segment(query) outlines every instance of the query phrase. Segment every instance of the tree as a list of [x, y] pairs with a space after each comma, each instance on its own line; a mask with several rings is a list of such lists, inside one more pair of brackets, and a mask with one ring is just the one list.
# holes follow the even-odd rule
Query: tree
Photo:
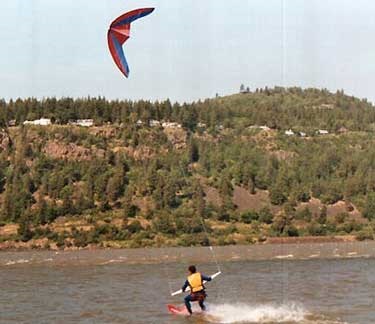
[[267, 224], [271, 224], [273, 221], [273, 216], [269, 208], [265, 207], [266, 208], [263, 208], [258, 212], [259, 218], [258, 217], [259, 222]]
[[20, 239], [22, 242], [26, 242], [32, 239], [33, 235], [32, 230], [31, 232], [29, 221], [24, 217], [23, 217], [19, 225], [18, 231], [18, 235]]
[[375, 219], [375, 192], [369, 192], [367, 196], [364, 210], [363, 215], [365, 217], [370, 220], [371, 220]]
[[204, 218], [205, 214], [206, 204], [204, 197], [204, 192], [202, 187], [198, 181], [194, 186], [193, 189], [194, 190], [193, 195], [194, 206], [196, 213], [198, 217]]
[[295, 218], [301, 220], [305, 220], [306, 222], [310, 222], [312, 218], [312, 214], [309, 208], [308, 207], [304, 207], [304, 208], [296, 212]]
[[276, 185], [270, 188], [270, 199], [272, 204], [277, 205], [281, 205], [285, 202], [287, 201], [287, 196], [284, 191], [282, 187], [280, 185]]
[[228, 174], [226, 175], [221, 176], [220, 180], [219, 189], [221, 193], [225, 199], [229, 197], [232, 198], [233, 186], [229, 175]]
[[252, 174], [249, 179], [248, 184], [249, 191], [252, 195], [256, 194], [255, 178], [254, 174], [253, 176]]
[[132, 195], [131, 191], [128, 191], [125, 195], [123, 211], [124, 219], [130, 218], [134, 218], [137, 214], [138, 210], [138, 207], [132, 203]]
[[249, 211], [251, 210], [244, 212], [241, 215], [241, 221], [247, 224], [253, 223], [251, 222], [259, 219], [259, 216], [257, 212], [255, 211]]
[[110, 178], [107, 184], [106, 191], [109, 201], [113, 202], [117, 200], [121, 195], [123, 191], [123, 178], [121, 177], [121, 173], [120, 175], [115, 173], [113, 177]]
[[153, 225], [156, 232], [166, 234], [176, 234], [176, 230], [175, 225], [172, 219], [171, 215], [170, 215], [166, 213], [161, 213], [160, 215], [153, 220]]
[[139, 232], [143, 230], [143, 228], [141, 224], [138, 220], [136, 220], [132, 221], [130, 224], [129, 223], [126, 227], [127, 230], [132, 234]]
[[191, 162], [194, 163], [199, 161], [199, 148], [197, 142], [195, 140], [191, 140], [190, 142], [189, 153], [189, 157]]
[[324, 205], [321, 209], [318, 219], [318, 223], [321, 224], [326, 224], [327, 220], [327, 207]]
[[176, 184], [174, 180], [170, 178], [167, 178], [163, 190], [163, 203], [165, 207], [175, 208], [179, 205], [178, 204], [176, 193]]
[[276, 215], [273, 221], [272, 228], [275, 232], [279, 235], [283, 234], [291, 223], [290, 220], [290, 218], [285, 213], [281, 213], [277, 215]]
[[67, 214], [74, 215], [75, 211], [75, 210], [72, 197], [72, 190], [73, 190], [71, 186], [67, 186], [63, 189], [62, 193], [62, 197], [63, 201], [62, 208], [63, 214], [66, 215]]
[[47, 215], [48, 209], [47, 204], [44, 198], [40, 196], [37, 205], [37, 224], [45, 225], [48, 221], [47, 219]]

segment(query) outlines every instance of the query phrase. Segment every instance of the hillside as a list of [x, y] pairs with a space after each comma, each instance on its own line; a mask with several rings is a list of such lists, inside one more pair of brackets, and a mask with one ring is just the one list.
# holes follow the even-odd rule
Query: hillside
[[[278, 237], [345, 236], [373, 240], [375, 224], [375, 109], [369, 102], [345, 95], [341, 90], [333, 94], [326, 90], [291, 88], [266, 89], [183, 105], [166, 102], [107, 101], [103, 98], [26, 100], [0, 101], [0, 248], [20, 247], [67, 248], [94, 246], [118, 247], [207, 245], [209, 241], [213, 244], [246, 244], [274, 240]], [[35, 120], [41, 117], [51, 119], [52, 125], [23, 125], [26, 120]], [[94, 126], [84, 127], [72, 125], [75, 120], [92, 118]], [[204, 218], [208, 235], [201, 224]]]

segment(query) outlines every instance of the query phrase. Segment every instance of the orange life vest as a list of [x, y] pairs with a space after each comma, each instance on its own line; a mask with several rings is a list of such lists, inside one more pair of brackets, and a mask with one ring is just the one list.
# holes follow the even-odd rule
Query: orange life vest
[[187, 279], [192, 292], [198, 292], [204, 289], [202, 277], [200, 273], [198, 272], [195, 273], [190, 275]]

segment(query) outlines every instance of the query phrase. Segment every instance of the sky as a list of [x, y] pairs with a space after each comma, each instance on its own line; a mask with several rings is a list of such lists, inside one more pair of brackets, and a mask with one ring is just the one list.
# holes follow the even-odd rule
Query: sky
[[[332, 91], [343, 88], [346, 93], [375, 102], [375, 18], [375, 1], [369, 0], [156, 0], [1, 0], [0, 5], [0, 98], [50, 97], [71, 97], [104, 96], [109, 99], [133, 99], [190, 101], [238, 92], [240, 85], [244, 84], [252, 89], [268, 86], [292, 86], [326, 88]], [[155, 11], [150, 15], [133, 23], [131, 29], [131, 37], [123, 46], [130, 68], [130, 75], [127, 80], [117, 69], [108, 51], [106, 36], [111, 21], [125, 12], [142, 7], [155, 7]]]

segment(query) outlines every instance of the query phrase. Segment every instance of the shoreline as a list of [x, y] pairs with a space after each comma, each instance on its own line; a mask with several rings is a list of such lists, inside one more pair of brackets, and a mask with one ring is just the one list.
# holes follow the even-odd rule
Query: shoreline
[[[7, 265], [26, 264], [37, 264], [48, 263], [56, 265], [78, 264], [79, 265], [102, 265], [119, 263], [128, 264], [153, 264], [183, 262], [214, 263], [209, 247], [166, 247], [164, 248], [150, 248], [116, 249], [111, 248], [93, 249], [85, 249], [73, 251], [46, 251], [40, 250], [18, 251], [2, 251], [0, 254], [0, 266]], [[215, 246], [213, 249], [218, 262], [245, 261], [274, 261], [336, 259], [375, 258], [375, 241], [365, 241], [359, 242], [354, 242], [299, 243], [277, 244], [239, 245]]]
[[[14, 241], [7, 241], [0, 243], [0, 253], [6, 251], [12, 252], [41, 251], [70, 251], [93, 250], [106, 250], [110, 249], [117, 250], [140, 249], [161, 248], [186, 247], [186, 248], [199, 247], [204, 247], [202, 246], [176, 246], [172, 245], [160, 246], [128, 247], [122, 247], [110, 242], [103, 242], [104, 246], [100, 244], [89, 244], [84, 247], [77, 247], [75, 246], [59, 248], [56, 243], [51, 243], [45, 238], [31, 241], [26, 242]], [[361, 242], [353, 235], [342, 235], [340, 236], [312, 236], [290, 237], [269, 237], [264, 241], [246, 245], [242, 244], [233, 244], [233, 246], [251, 246], [264, 245], [287, 244], [332, 243]], [[212, 245], [216, 248], [217, 247], [229, 246], [227, 245]], [[48, 248], [42, 247], [48, 244]]]

